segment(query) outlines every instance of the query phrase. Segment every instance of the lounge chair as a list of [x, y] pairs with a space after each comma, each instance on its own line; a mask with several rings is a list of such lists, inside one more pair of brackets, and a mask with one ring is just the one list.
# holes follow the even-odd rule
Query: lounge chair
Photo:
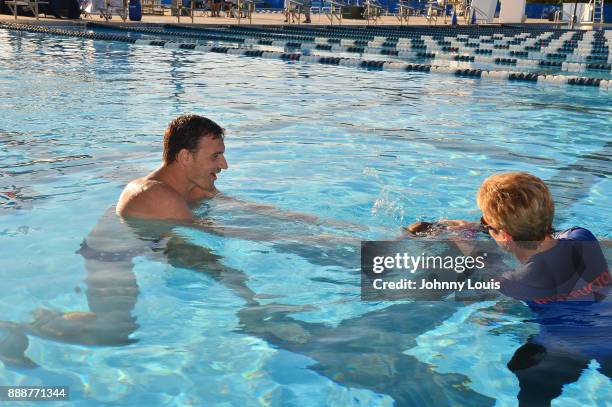
[[38, 21], [39, 17], [39, 5], [48, 5], [49, 3], [48, 1], [30, 0], [5, 0], [4, 4], [5, 3], [9, 8], [17, 20], [18, 12], [18, 8], [19, 6], [23, 7], [27, 10], [33, 11], [34, 16]]

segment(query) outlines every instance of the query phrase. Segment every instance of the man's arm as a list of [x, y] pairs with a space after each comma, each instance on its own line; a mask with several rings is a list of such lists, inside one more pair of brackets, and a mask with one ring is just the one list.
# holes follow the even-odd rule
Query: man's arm
[[210, 192], [196, 186], [189, 194], [188, 201], [192, 205], [196, 205], [203, 200], [214, 197], [236, 207], [240, 207], [251, 211], [255, 211], [262, 214], [282, 219], [300, 220], [312, 223], [318, 223], [320, 219], [315, 216], [296, 212], [286, 211], [282, 211], [272, 205], [250, 202], [229, 196], [218, 191]]
[[181, 222], [182, 225], [220, 236], [254, 241], [267, 242], [298, 242], [305, 245], [318, 245], [331, 247], [340, 244], [359, 246], [362, 238], [343, 235], [334, 235], [326, 233], [308, 234], [297, 235], [268, 230], [264, 231], [254, 228], [243, 228], [218, 224], [207, 219], [197, 218], [190, 222]]
[[226, 195], [222, 193], [218, 193], [216, 197], [233, 206], [263, 215], [272, 217], [280, 220], [299, 221], [319, 226], [325, 226], [362, 231], [369, 229], [363, 225], [349, 222], [330, 220], [325, 220], [313, 215], [300, 212], [281, 210], [273, 205], [251, 202]]
[[234, 207], [240, 208], [266, 216], [273, 217], [277, 219], [293, 221], [299, 221], [310, 224], [321, 226], [325, 226], [364, 231], [369, 229], [363, 225], [348, 222], [328, 220], [323, 220], [316, 216], [299, 212], [282, 210], [273, 205], [246, 201], [224, 194], [216, 189], [214, 192], [204, 190], [196, 186], [190, 193], [187, 201], [192, 206], [196, 205], [204, 199], [209, 199], [214, 197]]

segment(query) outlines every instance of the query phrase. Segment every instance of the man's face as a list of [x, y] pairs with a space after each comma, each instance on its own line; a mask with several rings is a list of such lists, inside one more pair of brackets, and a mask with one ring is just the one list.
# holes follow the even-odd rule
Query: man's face
[[207, 135], [199, 140], [198, 147], [194, 152], [190, 153], [191, 157], [188, 167], [188, 174], [189, 180], [204, 190], [215, 191], [214, 183], [217, 178], [217, 175], [221, 170], [229, 168], [224, 156], [225, 148], [224, 143], [222, 138], [215, 139]]

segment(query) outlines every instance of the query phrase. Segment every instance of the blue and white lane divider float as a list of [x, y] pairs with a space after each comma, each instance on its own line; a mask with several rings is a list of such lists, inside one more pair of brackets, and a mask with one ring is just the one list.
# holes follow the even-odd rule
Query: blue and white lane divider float
[[[461, 61], [483, 54], [500, 59], [481, 59], [480, 62], [510, 65], [526, 68], [537, 66], [544, 67], [548, 70], [555, 69], [571, 72], [581, 72], [587, 69], [602, 71], [612, 71], [612, 55], [607, 44], [608, 38], [612, 39], [612, 32], [588, 32], [578, 31], [531, 33], [521, 33], [472, 36], [458, 34], [454, 36], [420, 35], [415, 44], [413, 32], [411, 38], [404, 37], [370, 36], [370, 41], [330, 37], [303, 36], [298, 40], [295, 35], [289, 35], [290, 39], [278, 39], [282, 34], [256, 31], [257, 38], [241, 38], [237, 31], [244, 31], [244, 27], [236, 26], [223, 31], [207, 29], [190, 29], [185, 32], [169, 32], [159, 28], [114, 25], [88, 22], [87, 26], [98, 26], [120, 30], [167, 36], [176, 36], [185, 38], [223, 41], [255, 45], [269, 45], [281, 47], [338, 52], [367, 53], [404, 57], [425, 56], [429, 58], [453, 59]], [[573, 63], [583, 63], [586, 65], [567, 65], [561, 70], [562, 62]], [[593, 53], [595, 42], [600, 48], [598, 53]], [[519, 45], [530, 37], [530, 41], [523, 46]], [[412, 52], [420, 52], [421, 55], [413, 55]], [[451, 58], [444, 57], [451, 54]]]
[[[182, 32], [169, 32], [159, 28], [115, 25], [88, 22], [86, 26], [99, 26], [113, 29], [190, 38], [208, 38], [225, 36], [224, 40], [231, 38], [236, 42], [242, 42], [254, 44], [271, 45], [271, 41], [275, 43], [285, 42], [285, 44], [313, 42], [320, 45], [335, 44], [346, 46], [405, 48], [415, 48], [414, 40], [424, 45], [425, 41], [433, 47], [439, 49], [447, 47], [454, 48], [467, 52], [472, 51], [475, 45], [484, 50], [490, 50], [502, 56], [506, 56], [510, 53], [526, 54], [529, 48], [536, 48], [540, 51], [533, 54], [541, 56], [550, 53], [560, 53], [569, 58], [572, 54], [590, 56], [589, 52], [582, 52], [588, 50], [593, 51], [596, 43], [598, 47], [605, 48], [605, 54], [606, 58], [612, 57], [608, 51], [607, 39], [612, 39], [612, 33], [574, 31], [560, 32], [554, 32], [546, 31], [540, 34], [526, 33], [516, 33], [504, 35], [480, 35], [472, 36], [457, 34], [453, 36], [428, 35], [412, 33], [397, 37], [365, 35], [361, 32], [357, 37], [366, 38], [370, 40], [339, 38], [332, 32], [328, 32], [329, 37], [323, 37], [312, 35], [296, 35], [289, 33], [282, 33], [271, 30], [264, 32], [259, 30], [251, 34], [250, 38], [240, 38], [251, 30], [246, 30], [244, 26], [228, 26], [224, 30], [203, 28], [189, 28]], [[569, 41], [574, 45], [566, 45]], [[577, 60], [567, 62], [581, 62]]]
[[58, 29], [49, 27], [7, 23], [0, 23], [0, 28], [17, 31], [22, 31], [92, 39], [124, 42], [130, 44], [152, 46], [161, 46], [165, 48], [221, 53], [251, 57], [258, 57], [298, 62], [317, 63], [330, 65], [413, 72], [428, 72], [483, 79], [535, 82], [545, 84], [565, 84], [598, 87], [602, 89], [612, 90], [612, 81], [597, 78], [587, 77], [556, 75], [548, 75], [537, 73], [526, 73], [507, 71], [472, 69], [462, 69], [424, 64], [415, 64], [393, 61], [375, 61], [358, 58], [327, 57], [314, 55], [308, 56], [296, 53], [255, 50], [247, 48], [237, 47], [203, 45], [157, 40], [136, 39], [128, 36], [103, 33], [96, 33]]
[[[389, 37], [375, 36], [369, 41], [323, 37], [315, 37], [299, 40], [294, 39], [284, 40], [264, 38], [245, 38], [231, 37], [227, 34], [237, 35], [225, 31], [226, 35], [221, 34], [218, 30], [203, 29], [201, 35], [193, 32], [179, 33], [169, 33], [159, 28], [115, 26], [99, 23], [87, 23], [93, 26], [109, 27], [114, 29], [160, 35], [209, 40], [225, 41], [250, 45], [267, 45], [312, 51], [311, 50], [395, 56], [399, 58], [423, 57], [435, 60], [444, 60], [465, 61], [499, 65], [511, 65], [524, 70], [536, 67], [544, 68], [548, 71], [581, 72], [591, 70], [612, 72], [612, 63], [608, 63], [606, 59], [612, 61], [612, 53], [597, 61], [589, 61], [595, 56], [587, 52], [578, 54], [581, 42], [590, 41], [596, 34], [571, 31], [563, 33], [547, 32], [534, 36], [528, 33], [520, 33], [507, 36], [482, 36], [480, 44], [476, 37], [466, 44], [462, 44], [462, 40], [469, 40], [469, 35], [460, 35], [438, 39], [430, 35], [422, 35], [416, 45], [406, 38], [395, 38], [390, 46]], [[527, 45], [523, 48], [519, 45], [507, 45], [532, 36], [530, 44], [544, 41], [549, 45], [536, 51], [526, 51], [531, 45]], [[574, 54], [560, 52], [566, 41], [572, 41], [576, 47], [571, 50]], [[546, 58], [550, 55], [560, 55], [565, 60], [551, 60]], [[556, 35], [558, 44], [548, 41]], [[479, 45], [476, 49], [464, 46]], [[602, 43], [605, 44], [606, 38], [602, 37]], [[502, 46], [507, 48], [493, 48]]]
[[536, 82], [544, 84], [566, 84], [598, 87], [612, 90], [612, 81], [587, 77], [560, 75], [548, 75], [537, 73], [527, 73], [497, 70], [465, 69], [425, 64], [414, 64], [396, 61], [375, 61], [358, 58], [346, 58], [309, 55], [272, 51], [254, 50], [246, 48], [188, 44], [176, 42], [169, 42], [162, 44], [158, 41], [144, 40], [137, 40], [136, 45], [155, 45], [173, 49], [187, 49], [205, 52], [214, 52], [254, 57], [259, 57], [271, 59], [280, 59], [290, 61], [365, 68], [386, 70], [439, 73], [465, 77], [518, 81]]

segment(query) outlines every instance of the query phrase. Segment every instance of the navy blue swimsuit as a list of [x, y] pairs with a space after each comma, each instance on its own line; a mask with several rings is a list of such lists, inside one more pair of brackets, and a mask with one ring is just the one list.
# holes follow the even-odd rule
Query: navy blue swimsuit
[[525, 301], [536, 315], [530, 322], [537, 322], [541, 331], [517, 349], [507, 366], [519, 379], [520, 391], [517, 396], [520, 406], [550, 406], [551, 401], [562, 393], [563, 386], [576, 381], [592, 360], [596, 360], [603, 375], [611, 378], [612, 370], [612, 303], [608, 294], [610, 283], [609, 267], [599, 244], [591, 232], [583, 228], [575, 227], [553, 235], [558, 243], [550, 249], [534, 256], [521, 268], [513, 272], [503, 273], [501, 291], [508, 295]]
[[575, 352], [585, 352], [593, 356], [598, 355], [612, 356], [612, 303], [608, 295], [610, 284], [609, 267], [599, 244], [591, 232], [584, 228], [574, 227], [552, 235], [558, 243], [549, 250], [535, 255], [518, 270], [505, 273], [501, 279], [501, 290], [504, 294], [525, 301], [537, 317], [532, 321], [539, 323], [541, 327], [540, 333], [533, 340], [551, 346], [568, 348]]

